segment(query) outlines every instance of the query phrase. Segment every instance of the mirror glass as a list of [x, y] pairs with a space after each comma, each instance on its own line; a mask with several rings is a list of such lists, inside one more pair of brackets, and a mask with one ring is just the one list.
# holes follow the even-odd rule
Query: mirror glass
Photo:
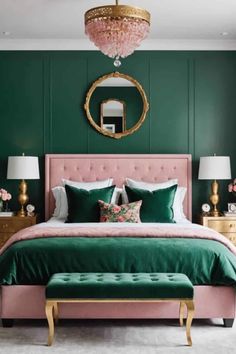
[[85, 108], [87, 116], [91, 124], [96, 130], [105, 135], [115, 138], [120, 138], [130, 134], [137, 130], [140, 127], [144, 120], [148, 109], [148, 104], [145, 93], [139, 83], [134, 79], [127, 75], [115, 72], [104, 76], [98, 79], [91, 87], [86, 97]]
[[125, 131], [126, 124], [125, 107], [125, 102], [121, 101], [117, 99], [110, 99], [103, 101], [101, 104], [101, 120], [100, 124], [101, 128], [107, 130], [112, 133], [121, 133]]

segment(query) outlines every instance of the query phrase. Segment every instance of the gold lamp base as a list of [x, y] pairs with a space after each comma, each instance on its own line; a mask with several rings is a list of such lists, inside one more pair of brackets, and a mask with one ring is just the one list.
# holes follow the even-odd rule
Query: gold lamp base
[[26, 212], [24, 208], [25, 204], [28, 202], [29, 198], [27, 194], [27, 184], [25, 180], [22, 180], [19, 185], [19, 191], [18, 200], [21, 206], [21, 209], [18, 211], [17, 216], [21, 217], [25, 217], [26, 216]]
[[213, 210], [210, 212], [210, 216], [217, 217], [221, 216], [222, 214], [220, 211], [216, 210], [217, 211]]
[[211, 189], [212, 193], [210, 197], [210, 200], [213, 206], [213, 210], [210, 213], [210, 215], [215, 217], [219, 217], [221, 214], [217, 207], [218, 204], [220, 199], [218, 192], [219, 190], [219, 183], [215, 180], [214, 180], [211, 185]]

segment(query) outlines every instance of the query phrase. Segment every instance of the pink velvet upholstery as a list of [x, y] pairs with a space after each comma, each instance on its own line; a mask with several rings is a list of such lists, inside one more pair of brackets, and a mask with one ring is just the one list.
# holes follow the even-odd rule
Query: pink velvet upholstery
[[98, 154], [88, 155], [76, 155], [46, 155], [45, 164], [45, 215], [46, 221], [52, 214], [55, 206], [51, 189], [56, 186], [61, 184], [61, 179], [63, 178], [80, 181], [91, 181], [107, 179], [112, 177], [115, 185], [121, 187], [124, 182], [126, 177], [139, 180], [153, 182], [163, 182], [169, 179], [177, 178], [180, 186], [187, 187], [187, 194], [184, 203], [184, 211], [189, 220], [191, 220], [191, 210], [192, 206], [191, 201], [192, 192], [191, 173], [191, 155], [160, 155], [156, 154], [142, 155], [102, 155]]
[[[46, 155], [45, 168], [45, 214], [46, 220], [52, 215], [54, 204], [51, 188], [61, 184], [61, 177], [81, 181], [88, 181], [99, 180], [113, 177], [115, 185], [122, 186], [125, 177], [153, 182], [162, 182], [174, 178], [178, 178], [180, 186], [187, 187], [187, 196], [185, 200], [184, 210], [189, 220], [191, 220], [191, 197], [192, 193], [191, 182], [191, 155], [186, 155]], [[147, 304], [140, 304], [125, 303], [121, 304], [62, 304], [59, 310], [60, 318], [178, 318], [178, 307], [175, 303]], [[1, 300], [2, 318], [45, 318], [44, 308], [45, 302], [45, 288], [41, 286], [18, 286], [2, 286], [2, 295]], [[235, 318], [235, 290], [231, 287], [195, 286], [196, 318]]]
[[[60, 318], [178, 318], [179, 314], [179, 309], [177, 304], [173, 303], [143, 304], [139, 303], [122, 303], [114, 305], [115, 304], [61, 304], [59, 310]], [[42, 286], [2, 286], [2, 318], [45, 318], [45, 288]], [[195, 318], [234, 318], [235, 314], [235, 290], [230, 287], [195, 286]]]

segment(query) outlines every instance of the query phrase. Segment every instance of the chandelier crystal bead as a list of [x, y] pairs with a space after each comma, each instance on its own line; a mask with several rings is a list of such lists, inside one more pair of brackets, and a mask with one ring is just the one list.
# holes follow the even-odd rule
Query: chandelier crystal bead
[[97, 7], [89, 10], [85, 13], [85, 32], [93, 43], [97, 46], [102, 53], [112, 58], [115, 58], [114, 65], [118, 67], [121, 65], [119, 58], [124, 58], [132, 54], [135, 50], [147, 36], [149, 32], [150, 22], [150, 13], [143, 9], [137, 7], [133, 7], [125, 5], [118, 5], [118, 1], [116, 1], [116, 5], [110, 5]]

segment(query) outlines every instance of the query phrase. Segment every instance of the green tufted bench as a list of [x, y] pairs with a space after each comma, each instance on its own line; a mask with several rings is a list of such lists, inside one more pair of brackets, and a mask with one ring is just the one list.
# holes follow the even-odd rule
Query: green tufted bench
[[49, 327], [48, 346], [52, 344], [54, 336], [54, 319], [58, 320], [58, 303], [87, 302], [155, 302], [167, 302], [176, 301], [180, 302], [180, 325], [183, 326], [184, 309], [184, 305], [187, 305], [187, 311], [186, 333], [188, 345], [192, 345], [190, 330], [194, 312], [193, 293], [194, 295], [193, 285], [186, 275], [179, 273], [57, 273], [51, 277], [46, 287], [46, 305], [45, 309]]

